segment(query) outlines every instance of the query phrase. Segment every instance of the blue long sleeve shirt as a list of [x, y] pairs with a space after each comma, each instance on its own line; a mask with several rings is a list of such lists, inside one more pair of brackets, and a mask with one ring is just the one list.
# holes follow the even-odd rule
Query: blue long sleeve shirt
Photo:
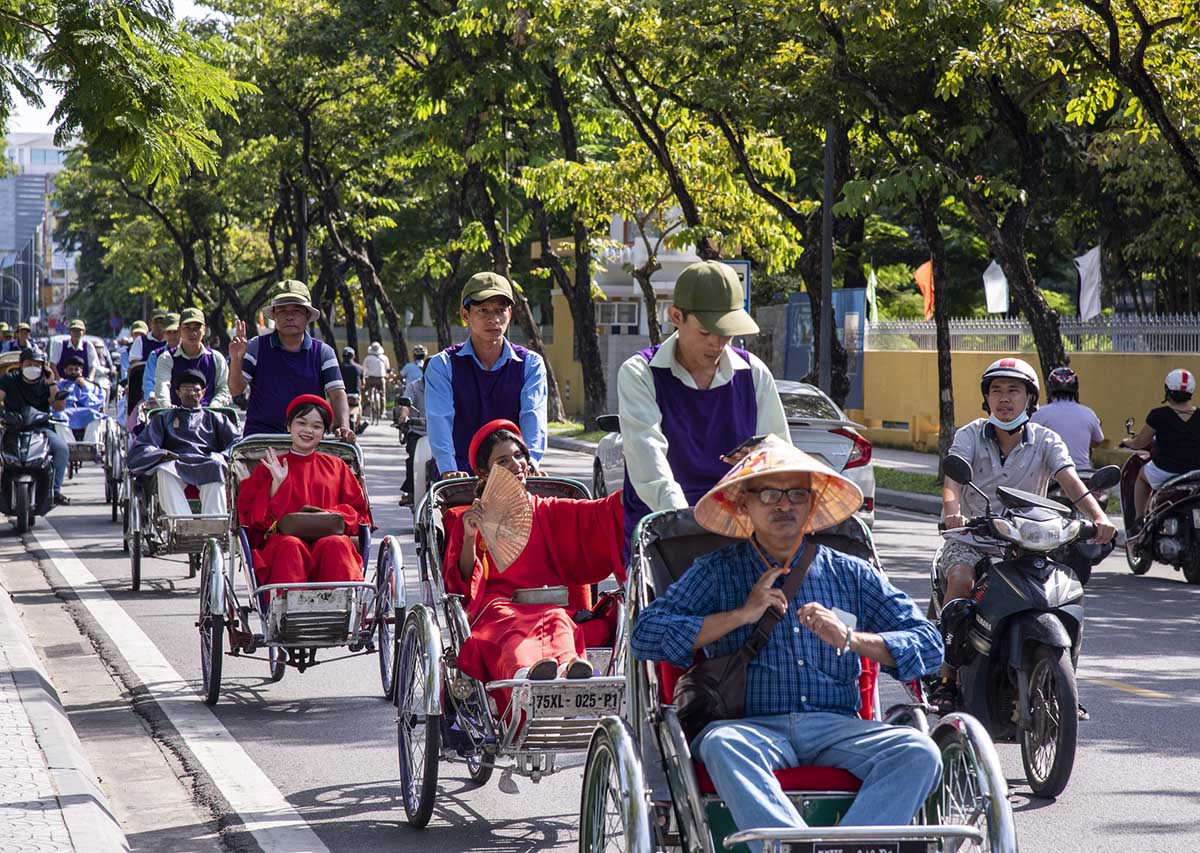
[[[861, 704], [858, 683], [862, 663], [856, 654], [837, 655], [837, 650], [799, 623], [796, 615], [801, 606], [812, 601], [855, 615], [855, 630], [880, 634], [897, 665], [883, 670], [904, 681], [937, 671], [943, 661], [943, 643], [937, 628], [922, 615], [916, 603], [868, 563], [822, 546], [818, 550], [803, 582], [760, 654], [747, 666], [746, 717], [808, 711], [831, 712], [853, 717]], [[739, 608], [767, 566], [747, 541], [699, 557], [687, 572], [638, 616], [631, 638], [633, 652], [638, 659], [670, 662], [685, 669], [694, 661], [693, 647], [705, 617]], [[753, 624], [738, 628], [703, 649], [710, 658], [734, 653], [748, 639]]]
[[[431, 357], [425, 373], [425, 387], [426, 417], [430, 447], [439, 471], [445, 473], [458, 470], [453, 435], [455, 412], [450, 354], [442, 351]], [[547, 382], [545, 365], [542, 357], [530, 350], [524, 360], [523, 384], [520, 396], [520, 414], [518, 423], [534, 464], [540, 463], [547, 446]], [[517, 355], [509, 342], [505, 339], [503, 353], [490, 370], [497, 371]], [[481, 370], [485, 369], [475, 354], [472, 343], [469, 339], [454, 357], [472, 358]]]

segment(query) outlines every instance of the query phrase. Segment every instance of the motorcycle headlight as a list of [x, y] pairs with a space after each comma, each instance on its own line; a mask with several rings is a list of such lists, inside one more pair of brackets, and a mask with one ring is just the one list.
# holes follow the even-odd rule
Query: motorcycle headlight
[[1020, 545], [1030, 550], [1042, 552], [1047, 552], [1071, 541], [1078, 533], [1080, 522], [1072, 521], [1064, 524], [1062, 520], [1054, 519], [1039, 521], [1017, 518], [1016, 525]]

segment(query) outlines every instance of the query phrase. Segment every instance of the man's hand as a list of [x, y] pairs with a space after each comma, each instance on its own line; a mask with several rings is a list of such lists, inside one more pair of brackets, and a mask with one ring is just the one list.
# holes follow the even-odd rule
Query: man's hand
[[340, 440], [352, 444], [356, 443], [356, 435], [353, 430], [347, 426], [338, 426], [334, 428], [334, 435]]
[[968, 519], [960, 513], [954, 513], [945, 515], [943, 521], [946, 529], [955, 529], [965, 527]]
[[473, 476], [471, 473], [462, 471], [453, 471], [442, 474], [440, 480], [446, 480], [463, 478], [467, 478]]
[[824, 642], [838, 649], [842, 649], [846, 640], [847, 627], [833, 611], [816, 602], [809, 602], [801, 607], [798, 612], [798, 618], [803, 625], [815, 634]]
[[791, 571], [784, 567], [777, 567], [764, 572], [752, 588], [744, 604], [738, 610], [742, 624], [752, 624], [758, 622], [769, 607], [774, 607], [781, 615], [786, 612], [788, 602], [781, 589], [774, 588], [774, 583], [781, 576]]
[[240, 319], [235, 321], [234, 330], [234, 334], [229, 346], [230, 362], [241, 362], [247, 350], [248, 341], [246, 335], [246, 322]]
[[1103, 520], [1093, 520], [1093, 523], [1096, 527], [1097, 531], [1091, 542], [1098, 544], [1104, 544], [1110, 541], [1115, 537], [1117, 532], [1115, 527], [1106, 516]]
[[77, 386], [82, 387], [86, 387], [89, 381], [82, 375], [75, 378], [74, 382]]

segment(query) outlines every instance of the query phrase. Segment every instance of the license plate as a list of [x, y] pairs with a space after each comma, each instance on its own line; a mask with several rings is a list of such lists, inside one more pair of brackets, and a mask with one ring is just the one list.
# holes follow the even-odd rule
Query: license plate
[[1196, 529], [1200, 529], [1200, 508], [1194, 508], [1192, 511], [1192, 517], [1193, 527]]
[[530, 698], [530, 707], [534, 717], [556, 717], [599, 716], [620, 714], [622, 704], [622, 691], [616, 687], [594, 688], [578, 687], [557, 687], [553, 690], [539, 691], [535, 690]]
[[839, 843], [833, 844], [815, 843], [813, 847], [813, 853], [900, 853], [900, 847], [898, 842], [872, 842], [870, 843]]

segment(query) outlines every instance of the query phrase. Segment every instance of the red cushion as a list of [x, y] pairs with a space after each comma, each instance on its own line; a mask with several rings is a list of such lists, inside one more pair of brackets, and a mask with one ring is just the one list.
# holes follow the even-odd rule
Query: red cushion
[[200, 493], [197, 486], [190, 484], [185, 484], [184, 492], [185, 496], [188, 500], [200, 500]]
[[[861, 781], [855, 776], [847, 771], [837, 768], [813, 766], [778, 769], [774, 774], [785, 792], [806, 791], [823, 791], [856, 792], [861, 788]], [[701, 794], [716, 794], [715, 787], [704, 765], [697, 761], [694, 765]]]

